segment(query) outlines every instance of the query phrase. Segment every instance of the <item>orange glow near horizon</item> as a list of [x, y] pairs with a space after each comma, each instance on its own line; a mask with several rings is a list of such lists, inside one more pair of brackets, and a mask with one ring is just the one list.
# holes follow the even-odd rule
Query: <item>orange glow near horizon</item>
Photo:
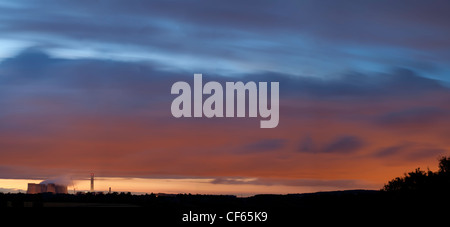
[[[249, 196], [257, 194], [278, 194], [305, 193], [321, 191], [325, 191], [342, 190], [342, 188], [334, 187], [302, 186], [270, 185], [235, 184], [215, 184], [210, 182], [214, 179], [158, 179], [130, 178], [98, 177], [95, 181], [95, 191], [100, 192], [107, 193], [110, 187], [113, 192], [130, 192], [136, 194], [156, 193], [179, 194], [189, 193], [194, 194], [218, 194], [244, 196]], [[0, 179], [0, 184], [3, 191], [16, 193], [19, 192], [26, 193], [28, 183], [38, 183], [42, 182], [41, 180], [21, 179]], [[86, 179], [84, 180], [74, 180], [74, 185], [67, 185], [69, 194], [76, 192], [90, 192], [90, 181]], [[358, 188], [361, 189], [379, 189], [377, 188]]]

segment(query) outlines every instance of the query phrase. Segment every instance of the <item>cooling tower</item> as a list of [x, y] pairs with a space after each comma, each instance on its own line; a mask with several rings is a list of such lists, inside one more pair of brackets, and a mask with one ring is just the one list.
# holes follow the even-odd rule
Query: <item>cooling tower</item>
[[58, 194], [68, 194], [67, 186], [61, 185], [55, 185], [55, 193]]
[[28, 194], [48, 193], [59, 194], [66, 194], [68, 193], [67, 188], [67, 186], [61, 185], [56, 185], [52, 183], [48, 184], [42, 184], [28, 183], [27, 195]]
[[44, 184], [38, 184], [32, 183], [28, 183], [27, 195], [28, 194], [35, 194], [39, 193], [46, 192], [46, 185]]

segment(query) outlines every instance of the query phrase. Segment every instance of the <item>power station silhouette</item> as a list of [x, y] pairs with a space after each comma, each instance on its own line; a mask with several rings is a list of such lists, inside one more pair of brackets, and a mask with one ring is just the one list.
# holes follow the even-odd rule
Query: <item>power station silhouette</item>
[[[53, 183], [54, 182], [47, 183], [47, 181], [42, 181], [42, 182], [38, 184], [34, 183], [28, 183], [27, 194], [49, 193], [56, 194], [68, 194], [68, 188], [67, 190], [68, 185], [55, 182]], [[95, 193], [94, 186], [94, 173], [90, 173], [90, 191], [91, 193]], [[109, 188], [109, 192], [111, 192], [111, 188]]]

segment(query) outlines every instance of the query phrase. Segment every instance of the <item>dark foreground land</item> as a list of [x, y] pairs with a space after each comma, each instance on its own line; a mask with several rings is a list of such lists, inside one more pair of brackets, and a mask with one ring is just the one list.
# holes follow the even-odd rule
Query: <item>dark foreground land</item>
[[[420, 170], [420, 168], [389, 181], [382, 190], [377, 191], [369, 190], [354, 190], [283, 195], [258, 195], [246, 198], [222, 195], [191, 195], [183, 194], [158, 196], [154, 194], [140, 195], [133, 195], [129, 193], [94, 194], [90, 193], [73, 195], [65, 194], [0, 194], [0, 208], [5, 208], [0, 211], [0, 216], [4, 223], [22, 223], [26, 221], [36, 223], [57, 224], [59, 223], [90, 226], [169, 226], [173, 224], [190, 225], [237, 225], [242, 226], [255, 225], [278, 226], [321, 226], [325, 225], [339, 226], [351, 223], [364, 226], [406, 226], [410, 224], [417, 225], [420, 220], [429, 226], [436, 222], [441, 224], [448, 223], [447, 218], [450, 211], [450, 157], [442, 157], [439, 161], [438, 172]], [[102, 207], [110, 209], [94, 209]]]
[[[4, 208], [1, 214], [8, 218], [10, 214], [41, 219], [50, 216], [55, 216], [68, 219], [72, 222], [92, 218], [104, 224], [120, 221], [130, 222], [139, 220], [144, 221], [183, 224], [211, 224], [207, 221], [199, 222], [182, 222], [183, 214], [209, 214], [213, 213], [218, 216], [213, 224], [266, 225], [272, 225], [280, 223], [302, 223], [306, 221], [313, 221], [317, 223], [334, 221], [332, 217], [336, 218], [336, 221], [353, 220], [357, 217], [372, 222], [399, 216], [399, 213], [407, 213], [412, 216], [416, 213], [423, 215], [424, 209], [431, 209], [438, 207], [447, 210], [450, 203], [450, 192], [442, 191], [438, 193], [422, 192], [400, 192], [357, 190], [348, 191], [321, 192], [304, 194], [276, 195], [258, 195], [246, 198], [239, 198], [234, 196], [216, 195], [188, 195], [184, 194], [159, 196], [153, 194], [141, 195], [133, 195], [129, 193], [95, 194], [88, 193], [80, 195], [58, 194], [0, 194], [0, 207]], [[110, 209], [93, 209], [106, 206]], [[259, 212], [258, 221], [248, 219], [254, 219]], [[265, 216], [261, 212], [265, 212], [267, 216], [266, 220], [262, 221]], [[237, 214], [227, 214], [230, 212], [242, 212]]]

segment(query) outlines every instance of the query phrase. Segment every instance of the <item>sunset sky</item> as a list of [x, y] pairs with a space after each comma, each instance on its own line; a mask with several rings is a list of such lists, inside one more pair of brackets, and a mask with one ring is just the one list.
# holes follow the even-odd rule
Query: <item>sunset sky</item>
[[[0, 192], [26, 190], [26, 184], [50, 179], [70, 181], [69, 190], [89, 190], [89, 173], [94, 172], [96, 176], [96, 190], [129, 191], [139, 193], [194, 193], [247, 195], [262, 193], [296, 193], [331, 190], [358, 189], [380, 189], [388, 180], [418, 168], [436, 170], [439, 157], [450, 154], [450, 3], [446, 1], [244, 1], [49, 1], [0, 1]], [[193, 73], [202, 73], [204, 81], [280, 82], [280, 118], [278, 127], [271, 129], [259, 128], [260, 118], [174, 118], [171, 113], [171, 104], [176, 95], [169, 94], [172, 84], [178, 81], [193, 83]]]

